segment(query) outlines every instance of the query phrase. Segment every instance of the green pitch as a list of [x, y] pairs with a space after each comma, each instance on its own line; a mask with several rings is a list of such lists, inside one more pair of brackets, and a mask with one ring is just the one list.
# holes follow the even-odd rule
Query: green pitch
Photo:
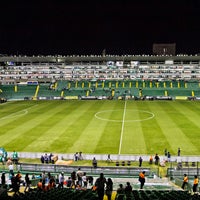
[[0, 147], [4, 147], [7, 151], [40, 152], [72, 153], [82, 151], [83, 153], [102, 154], [153, 154], [157, 153], [163, 155], [165, 147], [172, 155], [176, 155], [178, 147], [180, 147], [182, 155], [200, 155], [200, 102], [196, 101], [110, 101], [106, 100], [92, 101], [76, 101], [30, 101], [10, 102], [0, 105]]

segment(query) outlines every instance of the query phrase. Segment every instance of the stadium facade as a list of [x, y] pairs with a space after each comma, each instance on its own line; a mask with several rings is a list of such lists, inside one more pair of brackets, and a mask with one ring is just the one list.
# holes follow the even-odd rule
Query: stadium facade
[[[186, 55], [169, 56], [165, 55], [161, 55], [157, 56], [153, 55], [125, 55], [121, 56], [115, 55], [87, 55], [78, 56], [74, 55], [68, 56], [6, 56], [4, 55], [0, 57], [0, 80], [1, 90], [5, 91], [4, 85], [14, 85], [14, 94], [17, 94], [18, 90], [17, 86], [26, 85], [35, 85], [48, 84], [48, 89], [52, 89], [61, 92], [58, 94], [50, 94], [57, 98], [73, 96], [84, 96], [89, 97], [104, 96], [109, 97], [122, 98], [125, 96], [129, 98], [146, 96], [152, 96], [152, 94], [148, 92], [144, 94], [144, 90], [148, 88], [159, 90], [161, 87], [163, 90], [154, 94], [158, 96], [170, 96], [167, 88], [179, 88], [187, 90], [187, 94], [176, 94], [176, 96], [193, 97], [199, 93], [200, 67], [200, 56], [196, 55], [192, 56]], [[39, 88], [32, 93], [36, 100], [38, 98], [38, 92]], [[5, 94], [4, 97], [9, 98], [14, 95]], [[119, 87], [123, 90], [116, 91]], [[30, 97], [32, 96], [28, 94], [24, 96]], [[48, 95], [39, 96], [42, 97], [47, 97]], [[78, 92], [78, 88], [83, 89]], [[98, 94], [94, 93], [99, 90]], [[103, 92], [101, 94], [100, 87]], [[111, 90], [109, 93], [107, 89]]]

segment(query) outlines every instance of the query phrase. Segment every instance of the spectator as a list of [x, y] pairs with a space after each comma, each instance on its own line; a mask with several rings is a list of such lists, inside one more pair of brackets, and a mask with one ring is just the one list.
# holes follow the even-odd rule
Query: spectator
[[1, 161], [3, 166], [4, 164], [4, 162], [3, 155], [0, 154], [0, 163]]
[[62, 188], [63, 188], [64, 182], [64, 172], [61, 172], [59, 175], [59, 186], [57, 187]]
[[11, 177], [14, 172], [14, 167], [12, 161], [11, 164], [8, 166], [9, 170], [9, 176], [11, 180]]
[[35, 174], [33, 172], [31, 179], [35, 179]]
[[18, 184], [21, 185], [19, 184], [23, 183], [22, 176], [19, 170], [16, 175], [16, 179]]
[[99, 179], [98, 177], [95, 183], [96, 188], [98, 196], [98, 198], [99, 200], [103, 200], [104, 196], [104, 190], [106, 182], [106, 180], [103, 173], [101, 173]]
[[83, 171], [80, 169], [82, 168], [78, 168], [78, 170], [76, 174], [78, 181], [78, 185], [81, 186], [82, 186], [82, 181]]
[[188, 179], [187, 174], [184, 174], [183, 182], [182, 187], [183, 191], [185, 187], [188, 183]]
[[79, 158], [79, 160], [83, 160], [82, 152], [79, 152], [78, 160]]
[[37, 189], [40, 191], [42, 191], [42, 180], [41, 178], [37, 184]]
[[90, 185], [93, 185], [94, 178], [91, 176], [87, 176], [87, 180]]
[[142, 157], [139, 157], [139, 167], [143, 166], [142, 165], [142, 161], [143, 161]]
[[19, 159], [18, 154], [14, 149], [12, 156], [12, 160], [14, 164], [17, 164]]
[[46, 172], [44, 170], [41, 175], [42, 181], [43, 182], [45, 183], [47, 178]]
[[160, 158], [159, 157], [157, 153], [156, 154], [154, 158], [155, 160], [155, 165], [158, 165], [159, 163]]
[[164, 154], [167, 158], [167, 149], [165, 149]]
[[125, 192], [124, 187], [123, 189], [123, 184], [119, 184], [119, 188], [117, 190], [116, 200], [124, 200]]
[[113, 183], [111, 178], [108, 178], [107, 182], [106, 183], [106, 193], [108, 200], [112, 200], [111, 199], [113, 188]]
[[194, 176], [193, 187], [193, 191], [194, 193], [198, 192], [198, 183], [199, 181], [197, 175]]
[[142, 190], [145, 182], [145, 171], [144, 171], [139, 174], [140, 190], [141, 188]]
[[167, 161], [170, 162], [171, 160], [171, 155], [169, 151], [167, 154]]
[[8, 158], [6, 164], [8, 166], [12, 164], [13, 164], [13, 162], [11, 158]]
[[48, 184], [48, 189], [51, 189], [56, 187], [56, 185], [55, 180], [53, 176], [51, 176]]
[[71, 187], [72, 183], [71, 177], [68, 177], [67, 183], [67, 187]]
[[153, 163], [153, 159], [152, 154], [149, 159], [149, 164], [152, 164]]
[[29, 178], [29, 174], [27, 173], [26, 172], [25, 178], [25, 182], [26, 188], [25, 186], [24, 192], [26, 192], [27, 188], [29, 193], [30, 187], [31, 182]]
[[44, 156], [42, 154], [40, 159], [42, 164], [44, 164]]
[[7, 155], [8, 155], [7, 151], [4, 151], [3, 154], [3, 165], [5, 161], [6, 163], [7, 159]]
[[84, 172], [82, 177], [83, 185], [84, 188], [87, 188], [88, 181], [86, 176], [86, 172]]
[[52, 160], [53, 154], [51, 152], [48, 159], [49, 163], [50, 163], [54, 164], [54, 160]]
[[2, 172], [1, 179], [1, 183], [2, 187], [5, 187], [6, 183], [6, 179], [5, 172]]
[[51, 173], [49, 171], [47, 174], [47, 180], [48, 184], [49, 182], [52, 177]]
[[125, 183], [127, 184], [125, 188], [125, 191], [126, 199], [131, 199], [133, 195], [132, 192], [132, 185], [131, 187], [130, 182]]
[[19, 191], [20, 185], [16, 177], [16, 175], [15, 177], [13, 172], [11, 179], [11, 186], [13, 190], [15, 195], [21, 193]]
[[72, 182], [71, 187], [75, 187], [76, 183], [75, 185], [76, 177], [76, 172], [74, 170], [71, 174], [71, 178]]
[[109, 153], [107, 159], [108, 162], [112, 162], [111, 157], [111, 155]]
[[94, 156], [92, 163], [94, 168], [97, 168], [97, 161], [95, 157]]
[[81, 168], [78, 168], [77, 173], [76, 171], [77, 177], [81, 177], [82, 179], [83, 174], [83, 170], [82, 172]]
[[180, 148], [178, 148], [178, 154], [177, 152], [178, 156], [180, 156], [181, 152]]
[[44, 158], [44, 163], [48, 164], [49, 162], [49, 158], [47, 154], [48, 153], [45, 153]]
[[78, 156], [79, 158], [78, 153], [77, 151], [74, 155], [74, 161], [78, 161]]

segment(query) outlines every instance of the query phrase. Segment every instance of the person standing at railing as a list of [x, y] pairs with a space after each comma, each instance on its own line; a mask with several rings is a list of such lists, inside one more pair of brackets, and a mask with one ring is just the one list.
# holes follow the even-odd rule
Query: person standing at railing
[[98, 198], [99, 200], [103, 200], [104, 198], [104, 190], [106, 182], [106, 178], [105, 178], [103, 173], [100, 173], [99, 179], [98, 177], [96, 180], [95, 185], [97, 190]]
[[64, 184], [64, 172], [61, 172], [59, 175], [59, 187], [58, 185], [59, 188], [63, 188]]
[[113, 182], [111, 178], [107, 178], [109, 179], [106, 181], [106, 189], [105, 193], [106, 195], [108, 200], [112, 200], [111, 199], [113, 188]]
[[[24, 192], [27, 192], [25, 191], [29, 192], [30, 188], [30, 186], [31, 182], [29, 177], [29, 173], [26, 173], [25, 178], [25, 182], [26, 188], [25, 186]], [[27, 191], [27, 189], [28, 189], [28, 190]]]

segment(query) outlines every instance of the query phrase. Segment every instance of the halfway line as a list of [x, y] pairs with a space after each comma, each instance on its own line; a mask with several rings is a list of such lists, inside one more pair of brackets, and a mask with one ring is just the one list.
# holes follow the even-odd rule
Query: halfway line
[[121, 132], [120, 141], [119, 150], [118, 154], [121, 154], [121, 151], [122, 141], [124, 129], [125, 117], [126, 109], [126, 105], [127, 101], [125, 101], [124, 109], [122, 123]]

